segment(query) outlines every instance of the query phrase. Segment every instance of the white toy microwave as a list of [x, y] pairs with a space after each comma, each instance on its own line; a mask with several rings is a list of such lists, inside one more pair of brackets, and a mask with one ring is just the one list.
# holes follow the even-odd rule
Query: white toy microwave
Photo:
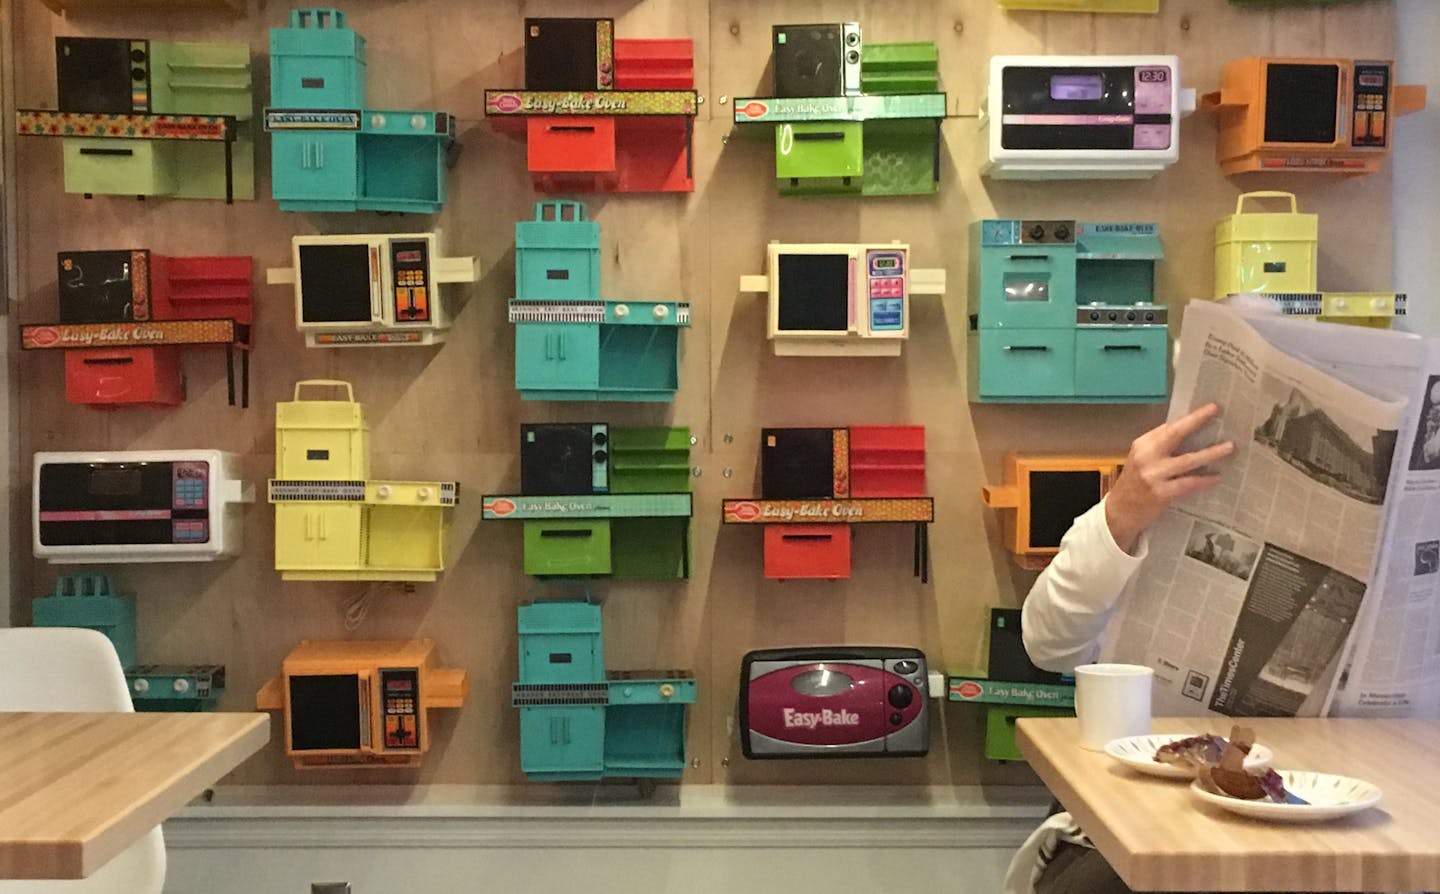
[[237, 554], [241, 548], [241, 504], [254, 501], [253, 487], [241, 481], [238, 455], [212, 450], [81, 452], [39, 452], [34, 456], [32, 520], [34, 556], [58, 563], [206, 561]]
[[769, 293], [767, 334], [777, 356], [898, 356], [909, 333], [910, 299], [913, 295], [943, 294], [945, 285], [944, 269], [911, 269], [909, 245], [897, 244], [799, 244], [771, 243], [767, 250], [767, 275], [741, 277], [741, 291]]
[[440, 257], [438, 234], [316, 235], [295, 236], [292, 240], [292, 268], [271, 268], [267, 273], [268, 284], [294, 284], [296, 323], [311, 348], [377, 345], [427, 345], [441, 342], [451, 322], [440, 284], [474, 282], [478, 277], [477, 261], [472, 257]]
[[1178, 160], [1180, 118], [1195, 109], [1195, 91], [1181, 89], [1178, 56], [1046, 56], [992, 56], [983, 121], [988, 131], [988, 161], [983, 173], [994, 179], [1089, 179], [1150, 177]]

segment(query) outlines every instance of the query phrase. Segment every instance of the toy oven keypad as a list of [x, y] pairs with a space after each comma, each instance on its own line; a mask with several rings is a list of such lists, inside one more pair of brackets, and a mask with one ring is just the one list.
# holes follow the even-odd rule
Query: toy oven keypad
[[395, 322], [424, 322], [430, 319], [429, 301], [430, 293], [428, 278], [428, 247], [424, 241], [408, 241], [393, 243], [391, 255], [395, 290]]
[[384, 732], [384, 748], [389, 749], [415, 749], [419, 747], [418, 728], [418, 670], [413, 668], [382, 669], [380, 673], [383, 698]]
[[172, 474], [172, 509], [205, 509], [208, 504], [208, 464], [202, 462], [174, 463]]
[[905, 296], [905, 262], [903, 253], [894, 251], [870, 251], [867, 258], [868, 280], [868, 291], [871, 304], [871, 328], [876, 330], [891, 329], [903, 329], [903, 303]]

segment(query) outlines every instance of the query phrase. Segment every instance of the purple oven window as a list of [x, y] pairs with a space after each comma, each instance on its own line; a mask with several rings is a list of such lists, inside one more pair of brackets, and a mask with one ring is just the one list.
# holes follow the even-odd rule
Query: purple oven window
[[1104, 86], [1102, 77], [1097, 74], [1059, 74], [1051, 77], [1050, 90], [1051, 99], [1059, 101], [1076, 101], [1099, 100], [1104, 97]]

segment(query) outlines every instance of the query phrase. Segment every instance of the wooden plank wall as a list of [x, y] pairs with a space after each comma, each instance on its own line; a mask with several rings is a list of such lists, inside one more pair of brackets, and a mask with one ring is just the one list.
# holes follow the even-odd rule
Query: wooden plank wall
[[[480, 2], [351, 0], [345, 10], [369, 43], [370, 106], [445, 109], [457, 115], [463, 150], [439, 219], [452, 252], [478, 255], [483, 269], [442, 349], [307, 350], [294, 328], [289, 290], [261, 286], [251, 409], [228, 408], [219, 353], [186, 356], [190, 400], [175, 411], [96, 411], [65, 404], [59, 353], [20, 358], [21, 480], [15, 482], [16, 556], [29, 555], [29, 456], [34, 450], [216, 447], [245, 454], [248, 477], [261, 485], [273, 468], [273, 407], [303, 377], [351, 380], [372, 421], [376, 476], [457, 479], [472, 497], [517, 486], [516, 430], [521, 421], [576, 420], [689, 425], [696, 436], [696, 570], [689, 584], [594, 584], [603, 599], [609, 667], [690, 667], [698, 674], [701, 701], [690, 712], [690, 783], [1032, 783], [1028, 770], [983, 762], [980, 712], [968, 706], [944, 707], [928, 760], [754, 763], [743, 760], [733, 730], [739, 659], [747, 649], [797, 644], [904, 644], [922, 647], [938, 669], [981, 662], [987, 606], [1017, 604], [1032, 580], [998, 549], [998, 527], [977, 496], [1007, 450], [1118, 450], [1164, 414], [1162, 408], [969, 406], [965, 394], [967, 224], [982, 216], [1158, 221], [1168, 256], [1159, 271], [1159, 295], [1174, 306], [1211, 290], [1212, 226], [1247, 188], [1291, 188], [1321, 219], [1321, 284], [1331, 289], [1389, 287], [1391, 239], [1389, 173], [1351, 180], [1277, 176], [1227, 181], [1213, 161], [1214, 123], [1199, 114], [1184, 122], [1181, 164], [1147, 182], [996, 183], [978, 177], [984, 147], [975, 115], [992, 53], [1178, 52], [1187, 86], [1214, 89], [1223, 60], [1252, 53], [1386, 57], [1394, 42], [1391, 4], [1244, 12], [1218, 0], [1166, 0], [1158, 17], [1002, 13], [990, 0], [666, 0]], [[620, 37], [693, 37], [701, 106], [694, 195], [587, 197], [601, 228], [606, 297], [690, 299], [695, 323], [683, 337], [682, 389], [673, 406], [522, 403], [513, 389], [513, 339], [504, 314], [513, 281], [513, 223], [531, 214], [522, 144], [492, 134], [482, 118], [482, 89], [522, 84], [522, 16], [613, 14]], [[514, 609], [535, 586], [522, 574], [519, 526], [478, 524], [479, 500], [471, 498], [454, 515], [451, 571], [410, 593], [376, 587], [365, 621], [347, 633], [341, 609], [364, 585], [281, 583], [272, 568], [272, 511], [261, 501], [246, 512], [246, 554], [227, 564], [112, 567], [123, 587], [140, 593], [140, 652], [146, 662], [225, 662], [230, 676], [223, 709], [243, 711], [298, 638], [430, 636], [473, 680], [466, 708], [438, 714], [437, 746], [421, 771], [295, 773], [274, 746], [231, 777], [242, 783], [518, 783], [517, 719], [508, 695], [516, 664]], [[932, 198], [778, 199], [768, 144], [729, 139], [730, 96], [766, 93], [771, 23], [860, 19], [868, 40], [936, 40], [954, 117], [944, 124], [942, 191]], [[909, 530], [870, 528], [857, 532], [854, 578], [836, 583], [763, 581], [759, 530], [719, 529], [719, 499], [757, 493], [758, 431], [762, 425], [925, 423], [931, 492], [937, 499], [931, 584], [911, 578]], [[57, 250], [144, 247], [166, 254], [253, 254], [257, 273], [287, 263], [290, 234], [425, 229], [432, 222], [391, 216], [282, 214], [269, 199], [237, 204], [78, 197], [62, 193], [59, 145], [47, 140], [18, 140], [19, 280], [13, 323], [48, 321], [56, 316], [54, 262]], [[943, 299], [918, 298], [903, 359], [846, 360], [773, 358], [764, 339], [763, 297], [736, 293], [740, 275], [761, 272], [766, 241], [908, 240], [917, 266], [945, 266], [951, 287]], [[18, 106], [54, 107], [53, 35], [68, 33], [249, 42], [264, 103], [269, 28], [285, 22], [288, 5], [259, 1], [243, 19], [185, 11], [54, 16], [37, 0], [14, 0]], [[51, 589], [54, 570], [22, 558], [16, 620], [28, 620], [28, 597]], [[259, 190], [268, 195], [268, 143], [261, 141]]]

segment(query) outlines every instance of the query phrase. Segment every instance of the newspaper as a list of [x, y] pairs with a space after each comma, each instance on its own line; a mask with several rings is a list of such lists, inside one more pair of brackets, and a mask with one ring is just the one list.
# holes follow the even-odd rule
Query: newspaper
[[[1414, 337], [1311, 322], [1254, 319], [1224, 306], [1199, 301], [1187, 308], [1169, 416], [1173, 420], [1212, 400], [1222, 407], [1222, 415], [1182, 449], [1230, 440], [1236, 452], [1215, 470], [1222, 477], [1217, 487], [1177, 504], [1150, 529], [1147, 559], [1117, 605], [1101, 660], [1140, 663], [1156, 668], [1154, 709], [1158, 715], [1316, 716], [1326, 712], [1343, 676], [1342, 702], [1372, 700], [1377, 687], [1391, 693], [1419, 686], [1406, 670], [1372, 661], [1374, 647], [1393, 626], [1409, 623], [1400, 599], [1366, 599], [1382, 562], [1382, 546], [1402, 525], [1388, 524], [1408, 497], [1407, 479], [1392, 468], [1405, 452], [1395, 449], [1407, 424], [1408, 386], [1419, 379], [1421, 352]], [[1375, 344], [1373, 354], [1354, 354], [1355, 336]], [[1435, 410], [1436, 469], [1440, 470], [1440, 414]], [[1372, 356], [1381, 359], [1382, 374], [1369, 368]], [[1436, 471], [1432, 487], [1440, 494], [1440, 471]]]

